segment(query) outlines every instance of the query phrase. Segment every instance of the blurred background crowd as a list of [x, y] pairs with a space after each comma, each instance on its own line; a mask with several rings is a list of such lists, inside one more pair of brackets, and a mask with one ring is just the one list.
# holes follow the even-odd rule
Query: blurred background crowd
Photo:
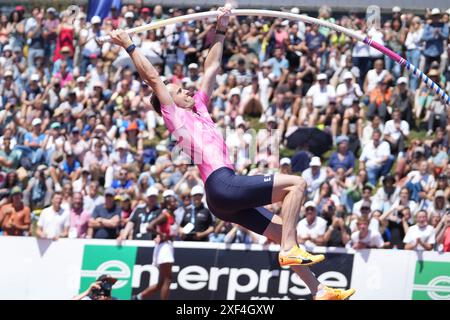
[[[223, 129], [233, 162], [239, 174], [249, 175], [279, 172], [302, 175], [308, 183], [308, 197], [297, 228], [299, 242], [309, 246], [330, 246], [354, 248], [383, 248], [450, 251], [450, 216], [447, 212], [450, 198], [448, 151], [450, 132], [450, 112], [442, 102], [419, 81], [379, 52], [340, 33], [315, 25], [262, 17], [232, 17], [225, 39], [222, 68], [208, 107], [219, 128]], [[149, 100], [153, 90], [140, 80], [127, 53], [111, 43], [100, 44], [93, 39], [117, 28], [129, 28], [155, 21], [214, 8], [191, 8], [145, 7], [138, 1], [133, 5], [113, 6], [107, 17], [87, 16], [85, 7], [75, 11], [45, 7], [3, 7], [0, 16], [0, 233], [4, 236], [34, 236], [46, 238], [154, 239], [147, 225], [160, 214], [165, 198], [176, 197], [179, 206], [173, 213], [178, 226], [177, 240], [266, 244], [268, 240], [236, 225], [216, 219], [205, 205], [203, 184], [197, 168], [184, 158], [172, 159], [173, 140]], [[450, 88], [449, 8], [434, 8], [419, 16], [396, 6], [378, 22], [366, 24], [365, 13], [334, 14], [331, 8], [323, 6], [313, 16], [367, 34], [425, 71], [429, 77], [448, 92]], [[196, 93], [202, 78], [203, 63], [214, 36], [215, 19], [176, 24], [132, 36], [133, 40], [166, 79]], [[278, 213], [281, 204], [273, 204], [268, 208]], [[288, 8], [291, 13], [301, 13], [299, 8]]]

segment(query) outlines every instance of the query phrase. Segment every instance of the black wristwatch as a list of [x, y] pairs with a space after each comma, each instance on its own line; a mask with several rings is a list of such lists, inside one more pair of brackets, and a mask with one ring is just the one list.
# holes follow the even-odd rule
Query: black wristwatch
[[135, 44], [131, 44], [130, 46], [126, 48], [126, 52], [129, 54], [130, 54], [136, 49], [136, 45]]

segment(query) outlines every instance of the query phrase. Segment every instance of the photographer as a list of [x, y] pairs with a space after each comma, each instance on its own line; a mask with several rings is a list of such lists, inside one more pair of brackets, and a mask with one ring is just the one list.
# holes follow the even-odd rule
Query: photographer
[[76, 296], [71, 299], [74, 300], [117, 300], [117, 298], [111, 296], [112, 287], [118, 280], [108, 275], [101, 275], [95, 282], [91, 284], [87, 290]]

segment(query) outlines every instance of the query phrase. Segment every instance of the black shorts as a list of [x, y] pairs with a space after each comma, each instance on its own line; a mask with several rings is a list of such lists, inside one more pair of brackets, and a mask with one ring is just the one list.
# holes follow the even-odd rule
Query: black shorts
[[272, 203], [272, 191], [274, 180], [274, 175], [264, 175], [246, 176], [236, 175], [234, 171], [227, 167], [223, 167], [214, 171], [207, 179], [205, 185], [205, 190], [207, 203], [210, 210], [215, 216], [222, 220], [232, 222], [240, 225], [250, 230], [259, 234], [263, 234], [273, 217], [273, 213], [262, 207]]

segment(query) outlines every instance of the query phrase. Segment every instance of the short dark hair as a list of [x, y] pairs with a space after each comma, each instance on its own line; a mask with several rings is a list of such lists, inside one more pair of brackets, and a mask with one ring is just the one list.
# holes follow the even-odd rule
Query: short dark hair
[[[162, 116], [161, 109], [161, 103], [157, 96], [155, 92], [153, 92], [152, 96], [151, 94], [150, 102], [156, 112], [161, 116]], [[169, 81], [165, 80], [163, 81], [164, 85], [168, 85], [169, 83]]]
[[162, 115], [161, 110], [161, 104], [156, 94], [154, 93], [153, 93], [150, 99], [150, 102], [153, 107], [153, 108], [160, 116]]

